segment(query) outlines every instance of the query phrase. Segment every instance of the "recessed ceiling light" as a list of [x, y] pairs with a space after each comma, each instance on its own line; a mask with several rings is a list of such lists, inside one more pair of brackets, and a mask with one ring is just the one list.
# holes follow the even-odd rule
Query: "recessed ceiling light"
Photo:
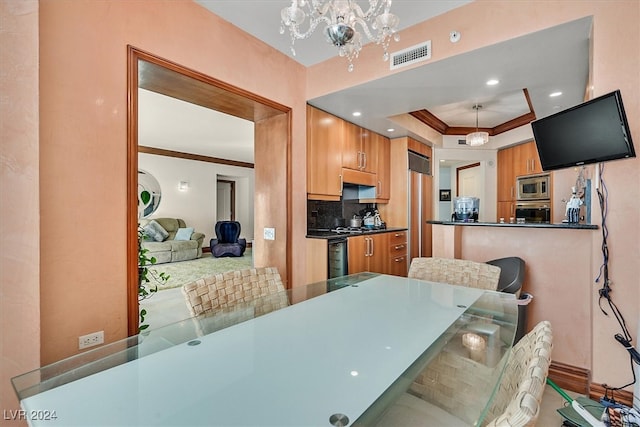
[[548, 96], [552, 97], [556, 97], [562, 95], [562, 92], [560, 91], [555, 91], [557, 92], [553, 92]]
[[356, 111], [351, 114], [356, 117], [357, 117], [361, 116], [361, 112], [357, 111]]
[[387, 131], [389, 132], [393, 132], [396, 130], [393, 128], [388, 128]]
[[486, 85], [490, 86], [497, 85], [499, 82], [499, 80], [495, 79], [491, 79], [486, 82]]
[[440, 162], [444, 162], [447, 160], [444, 159], [440, 159]]

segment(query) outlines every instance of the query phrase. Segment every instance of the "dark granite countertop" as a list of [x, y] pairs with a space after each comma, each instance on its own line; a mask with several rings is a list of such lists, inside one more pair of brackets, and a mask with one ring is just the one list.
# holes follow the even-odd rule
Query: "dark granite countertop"
[[502, 227], [531, 228], [542, 228], [565, 229], [574, 229], [593, 230], [598, 229], [598, 225], [593, 224], [571, 223], [524, 223], [524, 224], [485, 222], [463, 222], [430, 220], [426, 223], [446, 225], [467, 226], [479, 226]]
[[397, 228], [391, 227], [384, 229], [377, 229], [366, 231], [361, 232], [363, 233], [337, 233], [329, 231], [318, 231], [308, 232], [305, 237], [308, 238], [325, 239], [327, 240], [338, 239], [363, 235], [367, 235], [384, 233], [400, 231], [407, 231], [407, 228]]

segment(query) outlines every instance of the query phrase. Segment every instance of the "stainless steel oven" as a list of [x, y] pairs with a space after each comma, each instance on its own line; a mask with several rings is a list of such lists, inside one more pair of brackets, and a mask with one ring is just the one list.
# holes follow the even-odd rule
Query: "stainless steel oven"
[[550, 190], [550, 174], [540, 174], [536, 175], [521, 176], [516, 178], [517, 198], [518, 201], [536, 200], [549, 200], [551, 197]]
[[537, 201], [535, 202], [517, 202], [515, 211], [516, 219], [522, 221], [523, 219], [525, 223], [551, 223], [551, 218], [550, 201]]

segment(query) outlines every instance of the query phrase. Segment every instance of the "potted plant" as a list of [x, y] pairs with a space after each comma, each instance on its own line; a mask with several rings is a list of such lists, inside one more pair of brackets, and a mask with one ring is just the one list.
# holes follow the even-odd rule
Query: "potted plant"
[[[151, 297], [158, 289], [158, 284], [165, 284], [171, 276], [163, 272], [158, 272], [149, 268], [149, 266], [153, 265], [157, 262], [156, 258], [148, 255], [149, 250], [142, 246], [142, 242], [145, 236], [144, 230], [139, 227], [138, 232], [138, 296], [139, 302]], [[143, 307], [140, 311], [139, 331], [143, 331], [150, 326], [144, 323], [147, 312]]]

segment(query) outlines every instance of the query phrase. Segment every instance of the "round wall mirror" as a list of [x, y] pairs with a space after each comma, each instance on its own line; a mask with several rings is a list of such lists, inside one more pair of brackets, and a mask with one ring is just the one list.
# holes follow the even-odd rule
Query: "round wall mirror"
[[142, 170], [138, 170], [138, 218], [146, 218], [153, 214], [157, 209], [160, 203], [161, 197], [161, 190], [160, 185], [156, 178], [148, 172]]

